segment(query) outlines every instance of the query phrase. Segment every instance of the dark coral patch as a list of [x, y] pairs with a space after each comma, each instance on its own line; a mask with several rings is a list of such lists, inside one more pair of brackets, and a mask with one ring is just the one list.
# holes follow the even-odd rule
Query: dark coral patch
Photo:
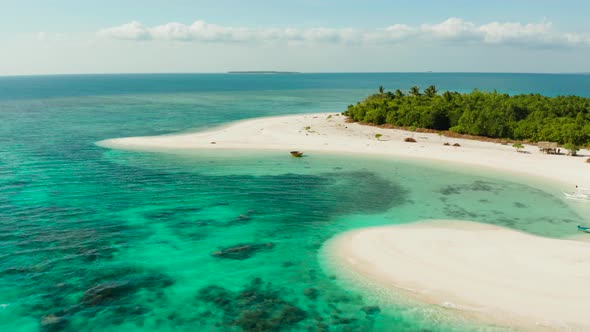
[[308, 317], [308, 313], [291, 302], [284, 300], [280, 295], [282, 290], [273, 288], [270, 283], [265, 283], [259, 278], [255, 278], [242, 290], [237, 292], [233, 292], [221, 287], [214, 285], [208, 286], [200, 290], [197, 297], [199, 300], [210, 304], [220, 309], [223, 313], [223, 317], [216, 324], [217, 326], [234, 327], [238, 327], [245, 331], [280, 331], [291, 328]]
[[211, 254], [213, 257], [225, 259], [243, 260], [247, 259], [251, 257], [257, 253], [263, 250], [268, 250], [274, 247], [274, 243], [256, 243], [252, 244], [239, 244], [232, 246], [223, 248], [214, 252]]

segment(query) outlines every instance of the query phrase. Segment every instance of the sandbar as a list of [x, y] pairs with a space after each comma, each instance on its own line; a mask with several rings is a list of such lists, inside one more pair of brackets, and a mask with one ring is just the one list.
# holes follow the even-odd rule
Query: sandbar
[[588, 307], [590, 296], [590, 243], [559, 239], [544, 238], [497, 226], [465, 221], [429, 221], [400, 225], [360, 229], [341, 234], [327, 242], [324, 249], [332, 263], [342, 273], [353, 272], [357, 276], [376, 282], [380, 287], [395, 288], [407, 292], [421, 301], [462, 311], [467, 314], [490, 323], [533, 330], [539, 329], [581, 331], [589, 331]]

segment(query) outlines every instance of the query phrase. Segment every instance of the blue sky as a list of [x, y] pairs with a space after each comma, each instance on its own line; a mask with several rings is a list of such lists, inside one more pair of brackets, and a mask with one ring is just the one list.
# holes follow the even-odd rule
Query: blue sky
[[536, 0], [486, 1], [449, 0], [445, 1], [327, 1], [315, 0], [287, 1], [251, 0], [247, 1], [129, 0], [76, 1], [72, 0], [37, 1], [25, 0], [0, 0], [0, 44], [4, 50], [0, 55], [0, 75], [79, 73], [142, 72], [221, 72], [229, 70], [253, 70], [340, 71], [491, 71], [514, 72], [587, 72], [590, 55], [590, 2], [577, 0], [563, 1]]

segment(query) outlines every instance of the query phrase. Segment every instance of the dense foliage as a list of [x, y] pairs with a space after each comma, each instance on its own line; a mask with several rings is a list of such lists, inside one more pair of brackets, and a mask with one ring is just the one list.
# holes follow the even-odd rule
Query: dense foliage
[[496, 92], [484, 92], [476, 90], [470, 93], [446, 92], [440, 94], [433, 85], [421, 92], [418, 87], [412, 87], [407, 94], [398, 89], [394, 92], [386, 91], [380, 86], [379, 92], [354, 105], [349, 105], [344, 114], [353, 120], [377, 125], [388, 124], [396, 126], [425, 128], [439, 130], [449, 130], [457, 133], [508, 139], [536, 141], [549, 141], [590, 146], [590, 98], [571, 96], [548, 97], [537, 94], [508, 95]]

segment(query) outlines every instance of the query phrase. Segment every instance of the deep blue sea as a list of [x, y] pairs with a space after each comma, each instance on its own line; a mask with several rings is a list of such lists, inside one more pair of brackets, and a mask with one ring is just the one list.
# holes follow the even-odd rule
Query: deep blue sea
[[202, 152], [168, 153], [116, 151], [95, 146], [95, 142], [110, 138], [199, 130], [245, 118], [298, 113], [339, 112], [381, 86], [393, 90], [434, 84], [441, 90], [497, 90], [501, 92], [590, 96], [590, 75], [409, 73], [378, 73], [370, 74], [198, 74], [105, 75], [0, 77], [0, 331], [447, 331], [502, 330], [457, 318], [453, 313], [437, 307], [404, 303], [389, 303], [376, 296], [348, 286], [322, 264], [319, 255], [323, 243], [337, 233], [360, 227], [403, 223], [430, 218], [471, 220], [492, 223], [544, 236], [565, 237], [575, 233], [575, 225], [586, 221], [553, 185], [507, 175], [416, 162], [352, 156], [312, 155], [297, 160], [283, 153]]

